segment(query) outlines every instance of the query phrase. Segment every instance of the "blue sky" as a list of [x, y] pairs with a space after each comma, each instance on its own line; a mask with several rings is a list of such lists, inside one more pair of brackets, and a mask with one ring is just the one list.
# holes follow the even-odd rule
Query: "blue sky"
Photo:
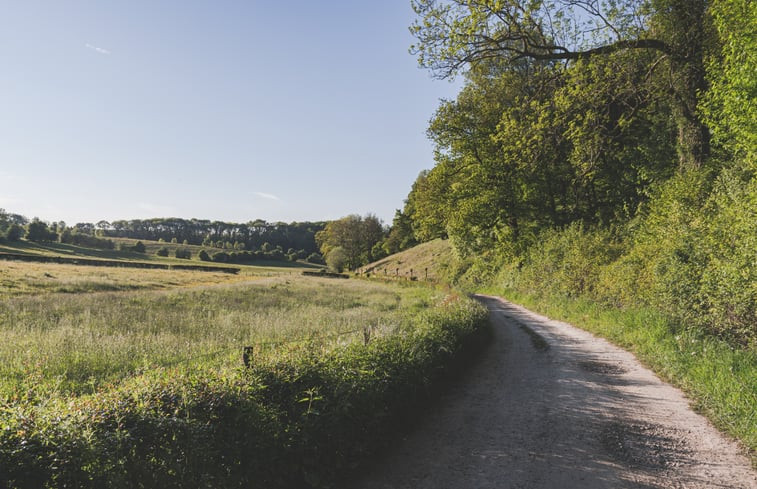
[[453, 98], [461, 84], [432, 80], [407, 51], [413, 40], [407, 29], [414, 16], [408, 0], [374, 1], [102, 1], [20, 1], [5, 2], [0, 24], [0, 207], [30, 217], [75, 222], [171, 216], [245, 222], [256, 219], [291, 221], [335, 219], [351, 213], [374, 213], [389, 223], [420, 170], [433, 166], [432, 145], [424, 138], [427, 124], [441, 98]]

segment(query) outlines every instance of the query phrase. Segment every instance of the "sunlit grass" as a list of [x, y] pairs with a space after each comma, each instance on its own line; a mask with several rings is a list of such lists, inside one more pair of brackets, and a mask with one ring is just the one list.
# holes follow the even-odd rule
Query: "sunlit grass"
[[237, 275], [225, 273], [188, 270], [170, 270], [83, 266], [67, 264], [63, 264], [5, 261], [0, 261], [0, 298], [50, 293], [69, 293], [73, 294], [108, 291], [124, 291], [146, 289], [158, 289], [227, 283], [248, 280], [253, 277], [274, 275], [284, 272], [266, 268], [244, 267], [243, 272]]
[[[327, 336], [357, 330], [339, 341], [360, 341], [363, 328], [369, 327], [377, 334], [385, 334], [403, 326], [409, 317], [436, 300], [432, 291], [419, 288], [400, 288], [360, 281], [339, 281], [286, 275], [228, 285], [154, 291], [26, 295], [7, 299], [0, 303], [0, 390], [5, 396], [22, 396], [30, 389], [53, 389], [63, 393], [92, 392], [102, 385], [149, 368], [174, 365], [199, 356], [198, 362], [220, 366], [240, 361], [243, 345], [299, 340], [315, 336]], [[187, 281], [197, 280], [196, 272], [188, 272]], [[147, 271], [138, 270], [142, 282]], [[117, 282], [125, 287], [130, 281]]]

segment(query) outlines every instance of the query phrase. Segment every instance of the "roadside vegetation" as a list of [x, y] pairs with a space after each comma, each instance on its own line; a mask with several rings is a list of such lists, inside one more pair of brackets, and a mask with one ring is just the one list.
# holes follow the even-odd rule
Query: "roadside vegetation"
[[[418, 176], [392, 226], [392, 241], [400, 250], [442, 239], [449, 244], [451, 261], [438, 273], [451, 283], [468, 290], [497, 292], [594, 331], [633, 351], [663, 377], [684, 388], [720, 427], [742, 440], [753, 452], [757, 449], [757, 374], [757, 187], [756, 92], [757, 12], [749, 0], [627, 2], [610, 6], [590, 1], [524, 2], [481, 2], [414, 0], [417, 19], [411, 29], [417, 41], [413, 48], [421, 65], [440, 78], [463, 75], [465, 84], [455, 99], [442, 102], [430, 122], [428, 136], [436, 144], [435, 165]], [[398, 254], [393, 263], [406, 260]]]

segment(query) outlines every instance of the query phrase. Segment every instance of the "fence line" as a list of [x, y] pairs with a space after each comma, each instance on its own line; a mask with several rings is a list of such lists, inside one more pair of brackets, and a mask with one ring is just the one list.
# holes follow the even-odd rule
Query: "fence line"
[[[256, 348], [267, 346], [279, 346], [289, 344], [305, 343], [316, 340], [324, 340], [333, 339], [361, 332], [364, 334], [364, 339], [367, 344], [370, 337], [367, 327], [354, 329], [323, 336], [312, 336], [304, 338], [285, 340], [281, 340], [261, 341], [243, 345], [242, 347], [244, 362], [245, 366], [249, 366], [249, 354]], [[212, 352], [195, 355], [161, 364], [158, 368], [170, 368], [185, 363], [189, 363], [198, 359], [205, 358], [211, 358], [215, 356], [235, 350], [239, 350], [240, 346], [229, 346]]]

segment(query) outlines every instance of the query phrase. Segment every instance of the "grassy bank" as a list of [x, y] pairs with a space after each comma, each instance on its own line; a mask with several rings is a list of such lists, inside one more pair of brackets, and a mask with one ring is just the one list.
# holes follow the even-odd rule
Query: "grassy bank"
[[618, 309], [599, 305], [586, 300], [556, 296], [544, 297], [520, 293], [511, 289], [489, 288], [484, 292], [502, 296], [547, 316], [568, 322], [605, 338], [630, 351], [665, 380], [681, 388], [693, 401], [693, 405], [722, 430], [742, 441], [750, 452], [753, 462], [757, 465], [757, 352], [735, 348], [723, 341], [689, 328], [679, 327], [661, 314], [649, 309]]

